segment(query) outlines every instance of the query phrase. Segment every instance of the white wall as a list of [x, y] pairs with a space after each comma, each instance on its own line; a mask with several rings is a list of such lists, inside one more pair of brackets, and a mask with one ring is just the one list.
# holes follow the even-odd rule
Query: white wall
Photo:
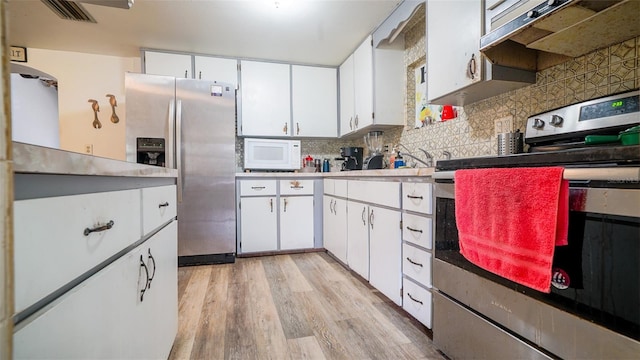
[[11, 74], [11, 104], [12, 126], [12, 140], [32, 144], [55, 148], [59, 148], [60, 142], [58, 114], [58, 96], [56, 88], [52, 86], [46, 86], [39, 78], [24, 78], [18, 74]]
[[[140, 72], [141, 66], [140, 57], [130, 58], [62, 51], [28, 48], [28, 66], [42, 71], [55, 77], [58, 81], [59, 120], [60, 134], [60, 149], [84, 153], [86, 145], [91, 145], [96, 156], [125, 160], [125, 121], [124, 76], [125, 72]], [[121, 121], [117, 124], [111, 123], [111, 107], [105, 94], [114, 94], [117, 100], [116, 113]], [[96, 99], [99, 104], [98, 118], [102, 125], [102, 129], [95, 129], [92, 125], [95, 116], [88, 99]]]

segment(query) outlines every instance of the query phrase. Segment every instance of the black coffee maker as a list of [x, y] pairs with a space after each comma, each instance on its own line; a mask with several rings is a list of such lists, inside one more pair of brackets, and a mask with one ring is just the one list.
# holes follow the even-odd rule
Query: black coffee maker
[[362, 170], [363, 162], [363, 147], [341, 147], [340, 150], [341, 159], [344, 160], [341, 167], [341, 171], [350, 170]]

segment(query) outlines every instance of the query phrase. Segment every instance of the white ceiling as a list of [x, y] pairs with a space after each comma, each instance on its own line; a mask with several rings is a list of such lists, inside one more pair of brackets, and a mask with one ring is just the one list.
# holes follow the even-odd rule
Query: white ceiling
[[279, 0], [280, 7], [276, 8], [274, 0], [136, 0], [132, 8], [127, 10], [83, 3], [84, 8], [96, 19], [96, 24], [61, 19], [39, 0], [8, 0], [7, 6], [8, 30], [8, 41], [10, 45], [31, 48], [51, 49], [129, 57], [137, 57], [141, 48], [148, 48], [243, 58], [265, 59], [288, 62], [324, 65], [338, 65], [356, 48], [358, 44], [390, 14], [400, 1], [396, 0]]

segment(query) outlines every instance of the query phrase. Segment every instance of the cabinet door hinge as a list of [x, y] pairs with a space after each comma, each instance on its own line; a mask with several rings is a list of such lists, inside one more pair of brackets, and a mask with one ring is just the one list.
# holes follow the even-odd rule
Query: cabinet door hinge
[[400, 220], [399, 225], [400, 229], [402, 230], [403, 226], [403, 222], [404, 221]]
[[402, 299], [403, 295], [403, 288], [400, 288], [400, 296]]
[[375, 114], [376, 113], [372, 112], [372, 119], [375, 119]]

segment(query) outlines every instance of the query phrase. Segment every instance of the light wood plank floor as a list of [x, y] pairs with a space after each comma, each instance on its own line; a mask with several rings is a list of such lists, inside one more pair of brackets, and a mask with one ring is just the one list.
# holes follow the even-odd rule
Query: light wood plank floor
[[179, 330], [169, 359], [416, 359], [443, 359], [432, 344], [425, 328], [363, 281], [355, 276], [325, 253], [316, 252], [300, 254], [282, 255], [237, 259], [235, 264], [183, 267], [179, 269]]

